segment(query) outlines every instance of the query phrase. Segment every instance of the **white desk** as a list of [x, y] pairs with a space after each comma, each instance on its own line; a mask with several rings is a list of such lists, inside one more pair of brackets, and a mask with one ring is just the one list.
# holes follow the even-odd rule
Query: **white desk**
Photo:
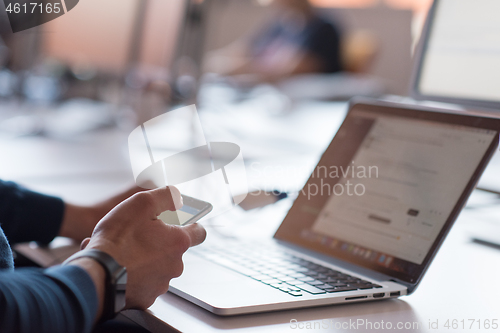
[[[500, 251], [470, 242], [465, 230], [475, 211], [464, 211], [415, 294], [402, 299], [241, 316], [226, 318], [216, 316], [170, 293], [160, 296], [148, 312], [126, 311], [125, 316], [153, 331], [167, 331], [178, 330], [184, 332], [245, 331], [270, 332], [297, 331], [291, 327], [290, 320], [295, 319], [303, 325], [308, 321], [313, 328], [305, 331], [333, 331], [336, 323], [340, 325], [361, 319], [373, 323], [389, 322], [393, 325], [418, 322], [420, 327], [408, 331], [423, 332], [492, 332], [497, 330], [483, 328], [484, 320], [500, 319]], [[62, 142], [41, 138], [0, 139], [0, 148], [2, 152], [2, 163], [0, 170], [1, 178], [19, 181], [37, 190], [59, 195], [74, 202], [89, 203], [104, 198], [133, 181], [130, 171], [126, 146], [127, 133], [114, 130], [106, 130], [89, 134], [71, 142]], [[302, 105], [288, 116], [270, 116], [278, 128], [274, 131], [269, 154], [259, 154], [258, 147], [266, 142], [263, 131], [261, 137], [251, 140], [251, 132], [239, 136], [232, 132], [234, 136], [230, 141], [240, 144], [243, 152], [248, 151], [249, 162], [258, 162], [271, 167], [302, 166], [293, 170], [303, 173], [292, 183], [284, 184], [278, 179], [272, 184], [252, 176], [250, 167], [249, 181], [253, 187], [289, 186], [288, 190], [298, 189], [307, 177], [308, 169], [314, 166], [319, 155], [326, 146], [339, 124], [345, 111], [345, 106], [336, 104], [315, 103]], [[226, 217], [225, 227], [207, 227], [210, 237], [218, 232], [226, 234], [247, 234], [256, 229], [261, 237], [272, 235], [291, 201], [283, 201], [274, 206], [244, 214], [236, 210]], [[447, 319], [465, 320], [465, 329], [447, 329], [443, 326]], [[239, 114], [239, 131], [245, 131], [245, 119], [249, 119], [249, 110], [240, 110], [245, 113]], [[439, 321], [439, 330], [429, 329], [429, 322]], [[222, 122], [224, 111], [214, 115], [214, 122]], [[470, 319], [481, 320], [481, 330], [475, 322], [470, 330]], [[295, 140], [286, 144], [288, 134]], [[294, 156], [294, 144], [300, 152]], [[357, 331], [349, 328], [337, 331]], [[371, 331], [360, 327], [358, 331]], [[226, 125], [229, 132], [232, 124]], [[308, 144], [297, 147], [302, 142]], [[261, 120], [266, 116], [260, 114]], [[322, 324], [328, 327], [317, 327]]]

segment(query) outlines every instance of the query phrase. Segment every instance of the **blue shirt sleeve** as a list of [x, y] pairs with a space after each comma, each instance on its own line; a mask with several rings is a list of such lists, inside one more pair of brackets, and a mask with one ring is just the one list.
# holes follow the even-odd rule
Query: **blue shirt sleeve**
[[64, 213], [64, 204], [61, 199], [36, 193], [23, 188], [15, 183], [0, 181], [0, 333], [19, 332], [90, 332], [95, 318], [98, 305], [96, 290], [92, 280], [85, 270], [76, 266], [57, 266], [45, 270], [39, 269], [21, 269], [13, 270], [12, 253], [7, 238], [13, 243], [27, 241], [49, 242], [58, 234]]
[[0, 226], [5, 234], [11, 245], [20, 242], [35, 241], [46, 244], [50, 242], [58, 233], [61, 226], [64, 213], [64, 202], [59, 198], [45, 195], [28, 190], [12, 182], [0, 181]]
[[57, 266], [45, 270], [37, 269], [19, 269], [15, 271], [0, 271], [0, 332], [6, 333], [15, 332], [23, 333], [28, 332], [90, 332], [95, 318], [98, 305], [96, 290], [92, 280], [85, 270], [76, 266]]

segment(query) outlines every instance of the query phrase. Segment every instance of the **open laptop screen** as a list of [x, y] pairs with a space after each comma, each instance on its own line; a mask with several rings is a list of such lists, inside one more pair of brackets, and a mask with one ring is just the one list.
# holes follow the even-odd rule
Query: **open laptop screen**
[[276, 235], [278, 239], [290, 240], [301, 245], [384, 272], [398, 273], [402, 279], [412, 282], [428, 261], [433, 248], [442, 240], [440, 236], [447, 225], [460, 210], [461, 198], [472, 189], [471, 181], [479, 174], [478, 169], [498, 138], [498, 132], [486, 126], [467, 124], [463, 122], [481, 118], [453, 115], [411, 110], [389, 113], [373, 111], [373, 106], [355, 105], [351, 111], [297, 199]]
[[500, 21], [497, 16], [500, 11], [500, 0], [436, 0], [429, 14], [416, 57], [412, 90], [413, 96], [419, 99], [433, 100], [453, 103], [475, 107], [485, 107], [498, 109], [500, 105], [500, 39]]

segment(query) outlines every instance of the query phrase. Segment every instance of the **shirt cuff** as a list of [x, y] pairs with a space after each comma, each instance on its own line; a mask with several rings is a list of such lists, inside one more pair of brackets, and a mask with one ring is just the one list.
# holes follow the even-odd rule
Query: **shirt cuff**
[[83, 331], [88, 332], [90, 331], [97, 315], [98, 299], [96, 288], [92, 279], [88, 273], [82, 268], [75, 265], [68, 265], [66, 266], [56, 266], [46, 269], [44, 273], [48, 276], [58, 281], [67, 287], [75, 297], [77, 300], [77, 304], [81, 305], [81, 309], [83, 316], [83, 320], [85, 327]]

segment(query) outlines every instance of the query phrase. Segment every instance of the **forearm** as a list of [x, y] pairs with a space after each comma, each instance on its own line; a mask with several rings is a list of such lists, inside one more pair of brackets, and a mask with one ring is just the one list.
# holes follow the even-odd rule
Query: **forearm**
[[0, 332], [90, 332], [96, 318], [97, 308], [101, 308], [104, 280], [102, 276], [102, 286], [99, 282], [100, 276], [105, 272], [99, 272], [99, 265], [83, 260], [79, 262], [75, 261], [75, 265], [59, 266], [45, 270], [31, 269], [22, 269], [11, 272], [0, 272]]
[[100, 220], [112, 209], [117, 205], [134, 194], [144, 189], [135, 186], [106, 200], [91, 206], [80, 206], [69, 203], [65, 203], [65, 208], [61, 226], [59, 232], [58, 236], [68, 237], [80, 241], [87, 237], [91, 236], [92, 231], [99, 220]]

